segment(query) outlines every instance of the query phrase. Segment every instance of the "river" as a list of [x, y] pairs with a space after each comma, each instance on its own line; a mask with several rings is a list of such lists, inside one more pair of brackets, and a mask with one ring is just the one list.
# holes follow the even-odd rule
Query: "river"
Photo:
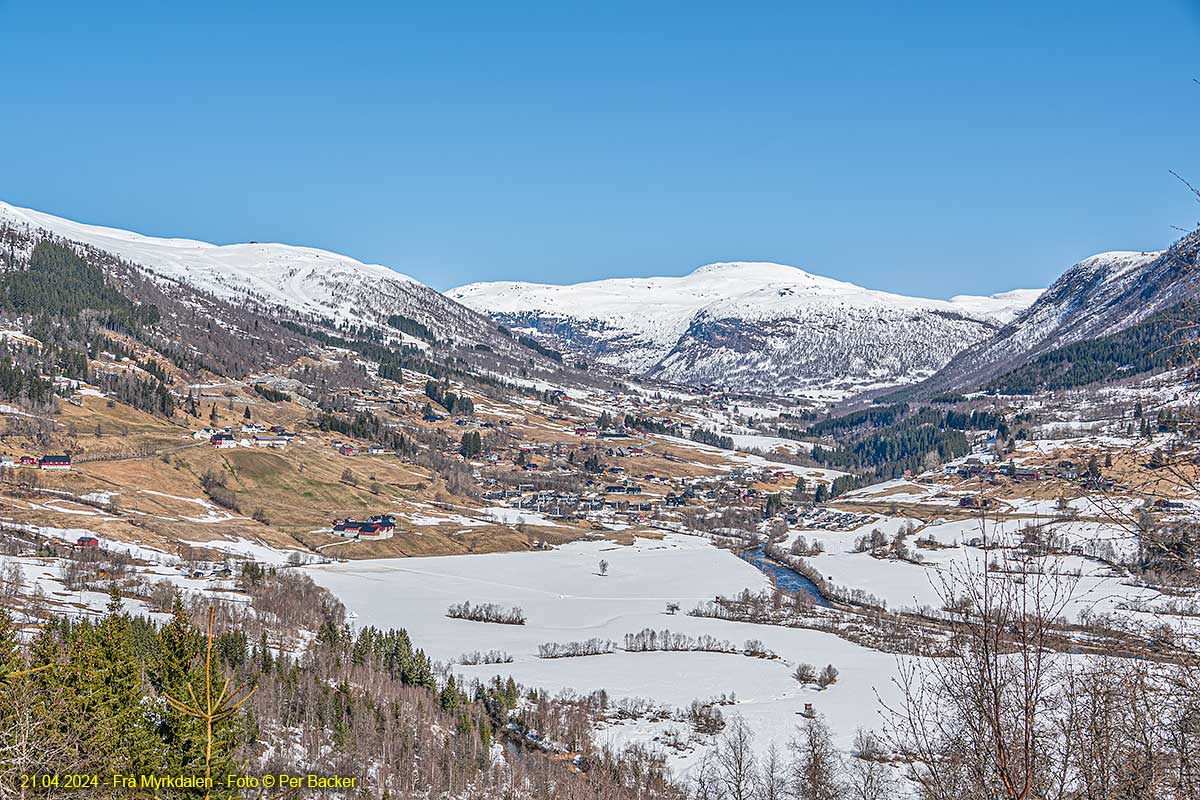
[[815, 584], [805, 576], [767, 556], [764, 551], [764, 546], [759, 546], [742, 552], [741, 557], [772, 578], [778, 587], [790, 592], [804, 591], [812, 596], [816, 605], [827, 607], [831, 605], [820, 593]]

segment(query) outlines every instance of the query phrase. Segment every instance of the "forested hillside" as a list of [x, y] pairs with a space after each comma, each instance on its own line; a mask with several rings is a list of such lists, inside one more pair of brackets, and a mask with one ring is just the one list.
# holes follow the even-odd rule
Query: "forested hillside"
[[1197, 320], [1197, 309], [1194, 301], [1187, 301], [1155, 314], [1143, 322], [1111, 335], [1074, 343], [1040, 355], [1028, 363], [993, 380], [985, 387], [988, 391], [1006, 394], [1031, 394], [1038, 391], [1069, 388], [1099, 381], [1127, 377], [1171, 366], [1179, 358], [1179, 348], [1192, 338]]
[[[374, 797], [537, 798], [681, 796], [665, 778], [661, 761], [634, 750], [620, 756], [598, 750], [587, 730], [593, 702], [561, 701], [498, 679], [487, 685], [459, 686], [451, 674], [439, 674], [403, 630], [349, 629], [341, 603], [301, 575], [247, 568], [240, 577], [250, 605], [217, 601], [215, 609], [176, 595], [162, 624], [123, 612], [119, 593], [114, 589], [108, 612], [99, 622], [53, 618], [35, 629], [28, 645], [8, 611], [0, 611], [0, 753], [0, 785], [25, 797], [111, 797], [229, 798], [278, 796], [279, 792], [237, 787], [239, 778], [282, 774], [354, 779], [354, 787], [304, 788], [304, 797]], [[519, 742], [526, 727], [567, 742], [585, 756], [586, 772], [570, 768]], [[113, 786], [112, 775], [210, 777], [213, 785], [156, 792], [141, 786]], [[509, 765], [495, 760], [495, 752], [512, 733], [524, 755]], [[68, 788], [68, 775], [96, 775], [98, 780]], [[297, 655], [289, 643], [311, 635], [311, 647]]]

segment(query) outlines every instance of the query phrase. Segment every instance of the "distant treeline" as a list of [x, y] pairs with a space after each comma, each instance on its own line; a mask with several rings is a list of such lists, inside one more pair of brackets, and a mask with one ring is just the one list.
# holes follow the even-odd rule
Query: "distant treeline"
[[431, 379], [426, 381], [424, 392], [426, 396], [446, 409], [448, 413], [463, 415], [470, 415], [474, 413], [474, 401], [468, 396], [455, 393], [448, 390], [448, 381], [439, 382]]
[[[918, 471], [926, 468], [931, 453], [941, 462], [962, 456], [970, 451], [970, 443], [963, 431], [992, 429], [1008, 431], [1003, 416], [989, 411], [963, 412], [924, 407], [901, 418], [906, 406], [900, 404], [877, 409], [870, 409], [819, 423], [823, 430], [845, 431], [870, 421], [878, 426], [833, 448], [815, 444], [811, 454], [813, 459], [826, 466], [845, 469], [871, 469], [878, 478], [894, 477], [908, 470]], [[845, 488], [851, 488], [856, 481], [844, 481]], [[845, 423], [850, 418], [855, 424]]]
[[289, 393], [275, 389], [265, 384], [254, 384], [253, 388], [255, 392], [268, 401], [274, 403], [287, 401], [292, 397]]
[[891, 424], [908, 411], [908, 405], [903, 403], [878, 407], [873, 407], [850, 413], [843, 416], [820, 421], [809, 427], [806, 433], [797, 435], [793, 432], [788, 438], [797, 438], [801, 435], [816, 437], [833, 434], [866, 425], [874, 427], [879, 427]]
[[[28, 260], [23, 263], [12, 250], [3, 255], [4, 270], [0, 274], [0, 309], [32, 316], [27, 332], [44, 344], [39, 351], [28, 350], [22, 355], [8, 349], [0, 390], [6, 400], [26, 403], [34, 407], [45, 406], [52, 392], [48, 391], [53, 376], [92, 382], [115, 398], [141, 410], [169, 417], [174, 414], [175, 400], [166, 385], [172, 382], [164, 366], [154, 358], [139, 358], [137, 353], [106, 334], [111, 331], [149, 342], [157, 338], [147, 330], [160, 322], [160, 313], [156, 305], [135, 303], [110, 283], [103, 269], [85, 259], [71, 247], [57, 241], [41, 240], [32, 246]], [[99, 356], [101, 351], [111, 352], [117, 359], [127, 358], [148, 375], [122, 372], [91, 372], [88, 358]]]
[[10, 358], [5, 357], [0, 360], [0, 398], [7, 401], [20, 400], [27, 401], [35, 405], [41, 405], [50, 401], [53, 394], [53, 386], [51, 382], [41, 377], [34, 372], [13, 364]]
[[694, 441], [723, 449], [734, 450], [734, 441], [730, 436], [722, 435], [709, 430], [697, 428], [692, 431], [690, 438]]
[[677, 425], [665, 423], [646, 417], [627, 414], [624, 418], [623, 424], [626, 429], [636, 430], [659, 435], [680, 436], [680, 431]]
[[75, 317], [85, 310], [97, 312], [105, 325], [124, 332], [157, 323], [159, 316], [157, 307], [135, 304], [110, 285], [101, 269], [90, 264], [67, 245], [43, 239], [34, 246], [25, 270], [9, 255], [5, 255], [5, 269], [0, 275], [0, 307], [24, 314]]
[[409, 439], [394, 428], [384, 423], [379, 417], [368, 411], [356, 412], [353, 416], [329, 411], [322, 411], [317, 415], [316, 424], [321, 431], [335, 432], [355, 438], [376, 442], [391, 450], [402, 453], [412, 453], [413, 446]]
[[387, 319], [387, 324], [391, 327], [402, 332], [421, 339], [432, 342], [435, 341], [434, 335], [430, 329], [421, 323], [410, 318], [397, 314], [392, 314]]
[[521, 335], [516, 338], [519, 343], [559, 363], [563, 363], [563, 357], [561, 353], [545, 346], [533, 338], [528, 336]]

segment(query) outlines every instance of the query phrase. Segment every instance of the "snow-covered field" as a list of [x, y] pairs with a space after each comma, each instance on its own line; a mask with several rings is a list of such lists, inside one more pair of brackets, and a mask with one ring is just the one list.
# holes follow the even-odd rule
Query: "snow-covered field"
[[802, 466], [775, 461], [755, 454], [724, 450], [720, 448], [688, 439], [658, 434], [656, 437], [677, 445], [711, 453], [720, 454], [731, 462], [730, 469], [739, 464], [762, 469], [770, 469], [786, 472], [803, 477], [807, 480], [816, 480], [830, 482], [840, 476], [847, 474], [845, 472], [826, 468]]
[[[465, 652], [499, 650], [512, 654], [513, 663], [454, 668], [469, 677], [512, 676], [519, 682], [551, 690], [606, 691], [615, 699], [639, 698], [675, 708], [732, 695], [737, 703], [722, 709], [725, 714], [741, 714], [751, 723], [763, 747], [773, 740], [782, 747], [792, 735], [806, 702], [826, 716], [847, 748], [857, 727], [879, 727], [877, 693], [889, 698], [896, 659], [820, 632], [685, 616], [683, 612], [718, 595], [768, 588], [768, 580], [750, 564], [695, 537], [671, 534], [661, 541], [640, 539], [632, 546], [615, 546], [607, 542], [579, 542], [551, 551], [341, 563], [307, 567], [314, 579], [337, 594], [352, 612], [355, 624], [407, 628], [414, 642], [436, 660], [452, 662]], [[748, 639], [760, 639], [781, 658], [771, 661], [737, 654], [694, 652], [616, 653], [575, 658], [539, 659], [536, 650], [540, 643], [580, 641], [595, 637], [617, 641], [646, 627], [693, 635], [706, 634], [741, 645]], [[446, 618], [447, 606], [465, 600], [521, 607], [528, 619], [524, 626], [491, 624]], [[841, 672], [840, 681], [825, 691], [798, 685], [789, 675], [801, 661], [820, 668], [832, 662]], [[600, 738], [614, 743], [651, 738], [678, 724], [639, 722], [605, 727]], [[698, 749], [674, 757], [676, 766], [685, 770], [700, 754]], [[666, 614], [667, 602], [680, 603], [681, 614]], [[599, 574], [599, 560], [609, 561], [608, 575]]]
[[[407, 628], [414, 642], [437, 661], [454, 664], [454, 672], [483, 680], [498, 675], [554, 692], [606, 690], [614, 700], [643, 700], [658, 708], [682, 709], [693, 702], [736, 698], [721, 711], [744, 716], [751, 724], [762, 746], [788, 743], [806, 703], [814, 703], [846, 748], [858, 727], [880, 727], [880, 700], [895, 699], [896, 658], [822, 632], [687, 616], [686, 611], [714, 597], [770, 588], [765, 576], [748, 563], [698, 537], [672, 533], [662, 540], [638, 539], [632, 547], [597, 541], [573, 543], [552, 551], [355, 562], [308, 566], [313, 578], [343, 599], [358, 625]], [[1102, 561], [1073, 555], [1009, 561], [1010, 550], [990, 552], [965, 544], [981, 535], [978, 520], [952, 519], [932, 522], [878, 516], [853, 531], [795, 528], [790, 538], [801, 536], [825, 548], [808, 562], [833, 583], [871, 593], [894, 609], [941, 608], [945, 579], [955, 570], [978, 573], [986, 562], [1000, 559], [1007, 570], [1038, 569], [1058, 573], [1054, 580], [1071, 595], [1063, 614], [1072, 619], [1154, 605], [1160, 594], [1134, 584]], [[779, 659], [760, 659], [738, 654], [695, 652], [628, 653], [621, 649], [625, 635], [649, 628], [696, 636], [706, 634], [741, 647], [748, 639], [760, 639]], [[601, 731], [602, 742], [619, 743], [688, 739], [689, 729], [679, 721], [648, 722], [608, 723]], [[877, 528], [889, 539], [905, 527], [918, 528], [906, 544], [925, 561], [921, 564], [853, 552], [857, 538]], [[528, 619], [525, 625], [490, 624], [447, 618], [447, 607], [463, 601], [521, 607]], [[537, 655], [539, 644], [578, 642], [594, 638], [616, 642], [616, 653], [544, 660]], [[827, 691], [799, 685], [790, 676], [797, 663], [834, 664], [842, 675]], [[1017, 518], [989, 525], [985, 538], [1015, 547], [1028, 520]], [[493, 650], [512, 655], [512, 663], [470, 666], [456, 664], [464, 653]], [[687, 771], [710, 741], [693, 737], [687, 748], [669, 751], [676, 768]], [[1062, 534], [1082, 542], [1104, 534], [1095, 523], [1064, 523]], [[915, 539], [933, 539], [945, 548], [916, 548]], [[678, 603], [681, 613], [667, 614], [667, 603]], [[610, 564], [606, 576], [598, 568], [602, 558]], [[1019, 581], [1017, 572], [994, 578]]]
[[812, 443], [772, 436], [752, 434], [727, 434], [732, 439], [736, 448], [744, 450], [749, 449], [760, 450], [767, 453], [780, 449], [794, 453], [803, 451], [810, 452], [812, 448]]

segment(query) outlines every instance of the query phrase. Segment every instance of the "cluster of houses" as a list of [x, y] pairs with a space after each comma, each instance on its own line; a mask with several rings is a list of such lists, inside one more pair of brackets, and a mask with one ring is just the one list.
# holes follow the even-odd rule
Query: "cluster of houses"
[[208, 428], [195, 432], [192, 438], [201, 439], [207, 438], [212, 447], [222, 449], [252, 445], [259, 447], [283, 448], [290, 444], [296, 434], [288, 432], [283, 426], [276, 425], [268, 429], [263, 425], [251, 423], [241, 426], [240, 433], [245, 435], [239, 437], [230, 425], [220, 430]]
[[545, 490], [537, 491], [530, 486], [521, 486], [517, 489], [493, 490], [482, 493], [483, 499], [503, 502], [510, 507], [536, 511], [550, 518], [563, 519], [575, 519], [594, 513], [625, 513], [640, 515], [654, 511], [661, 501], [640, 497], [640, 489], [636, 488], [634, 492], [625, 491], [629, 487], [613, 485], [605, 489], [615, 489], [612, 493], [589, 492], [581, 494], [573, 492]]
[[396, 525], [395, 516], [388, 514], [380, 514], [371, 516], [364, 520], [358, 520], [353, 518], [335, 519], [333, 523], [333, 532], [351, 538], [362, 540], [380, 540], [390, 538], [394, 533]]
[[797, 517], [797, 521], [803, 520], [803, 528], [812, 530], [853, 531], [878, 519], [875, 515], [856, 512], [841, 511], [829, 508], [819, 507], [810, 510], [801, 517]]
[[697, 493], [695, 489], [689, 486], [678, 493], [674, 492], [668, 492], [664, 500], [664, 505], [668, 507], [679, 507], [686, 506], [688, 501], [697, 497]]
[[617, 439], [628, 438], [629, 434], [624, 428], [604, 428], [602, 429], [595, 425], [586, 425], [574, 428], [575, 435], [588, 438], [609, 439]]
[[63, 471], [70, 470], [72, 466], [72, 457], [68, 454], [60, 455], [43, 455], [39, 457], [24, 455], [18, 457], [9, 455], [0, 455], [0, 467], [24, 467], [52, 471]]
[[387, 452], [385, 448], [381, 445], [375, 444], [369, 445], [365, 450], [352, 443], [340, 441], [332, 442], [332, 446], [340, 455], [347, 456], [356, 456], [364, 454], [371, 455], [381, 455]]
[[1053, 465], [1035, 466], [1020, 465], [1013, 461], [1003, 462], [996, 462], [987, 455], [979, 455], [966, 458], [961, 464], [948, 464], [943, 467], [943, 474], [957, 476], [962, 478], [985, 477], [1007, 477], [1015, 482], [1036, 481], [1054, 478], [1081, 482], [1086, 489], [1112, 489], [1116, 487], [1116, 483], [1113, 479], [1090, 473], [1086, 466], [1070, 460], [1062, 460]]

